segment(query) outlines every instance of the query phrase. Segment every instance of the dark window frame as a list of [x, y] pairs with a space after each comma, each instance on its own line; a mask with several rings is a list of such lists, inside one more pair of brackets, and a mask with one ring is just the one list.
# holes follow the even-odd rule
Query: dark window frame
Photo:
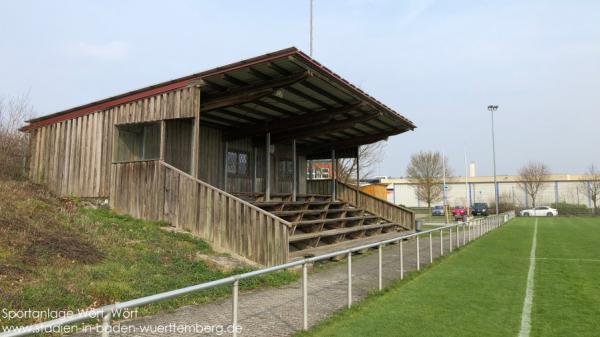
[[[234, 149], [228, 149], [226, 156], [226, 163], [227, 167], [225, 169], [228, 176], [235, 177], [240, 177], [245, 178], [250, 177], [251, 171], [250, 166], [251, 168], [251, 164], [252, 158], [251, 160], [250, 152], [244, 150]], [[241, 160], [240, 160], [242, 156], [245, 156], [246, 158], [245, 172], [240, 172], [240, 164]], [[234, 169], [231, 172], [230, 167], [230, 155], [236, 156], [233, 160]]]

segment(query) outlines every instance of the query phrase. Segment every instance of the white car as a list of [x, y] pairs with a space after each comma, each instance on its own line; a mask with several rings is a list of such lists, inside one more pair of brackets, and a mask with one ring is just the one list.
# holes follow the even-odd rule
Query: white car
[[534, 208], [522, 210], [520, 213], [521, 216], [557, 216], [558, 214], [558, 210], [547, 206], [538, 206]]

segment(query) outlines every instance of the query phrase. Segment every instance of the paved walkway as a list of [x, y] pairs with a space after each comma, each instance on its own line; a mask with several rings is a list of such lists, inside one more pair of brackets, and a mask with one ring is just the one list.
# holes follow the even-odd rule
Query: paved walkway
[[[241, 293], [239, 297], [239, 324], [242, 329], [241, 336], [288, 336], [302, 329], [302, 290], [301, 280], [283, 287], [264, 289]], [[331, 266], [327, 266], [322, 270], [308, 275], [308, 319], [311, 327], [338, 310], [347, 306], [347, 264], [345, 260]], [[128, 326], [143, 326], [149, 329], [153, 329], [170, 325], [171, 328], [200, 324], [204, 326], [227, 326], [231, 324], [232, 316], [232, 299], [228, 298], [206, 304], [183, 307], [174, 311], [136, 319], [120, 323], [121, 327]], [[352, 269], [353, 301], [358, 301], [366, 297], [369, 291], [376, 289], [378, 285], [378, 254], [375, 250], [373, 253], [353, 257]], [[400, 269], [399, 244], [393, 244], [383, 248], [383, 282], [385, 286], [400, 278]], [[404, 272], [414, 271], [416, 267], [416, 240], [403, 241]], [[420, 256], [421, 266], [429, 264], [430, 258], [429, 235], [423, 235], [420, 239]], [[440, 247], [439, 232], [435, 232], [432, 242], [432, 247], [434, 259], [440, 256]], [[175, 332], [166, 327], [165, 333], [175, 336], [198, 336], [197, 332]], [[154, 336], [160, 332], [144, 331], [135, 330], [137, 332], [128, 332], [126, 336]], [[449, 253], [449, 242], [448, 231], [444, 231], [444, 255]], [[456, 247], [456, 236], [454, 231], [452, 247]], [[218, 335], [218, 330], [205, 335]], [[463, 243], [463, 235], [461, 231], [460, 240], [461, 247]]]

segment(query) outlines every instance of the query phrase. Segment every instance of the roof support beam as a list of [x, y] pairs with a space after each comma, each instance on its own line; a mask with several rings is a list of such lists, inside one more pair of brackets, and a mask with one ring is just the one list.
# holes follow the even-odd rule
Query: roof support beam
[[353, 139], [334, 142], [329, 144], [317, 147], [313, 146], [309, 147], [299, 147], [298, 152], [301, 153], [308, 154], [324, 152], [328, 150], [333, 149], [339, 150], [357, 146], [360, 145], [364, 145], [374, 143], [380, 141], [385, 140], [392, 134], [385, 134], [383, 135], [379, 134], [377, 135], [373, 135], [361, 137], [357, 137]]
[[358, 117], [354, 117], [343, 120], [336, 120], [331, 123], [327, 123], [323, 125], [315, 127], [309, 127], [294, 131], [281, 133], [273, 137], [272, 136], [272, 141], [278, 142], [279, 141], [295, 138], [299, 139], [301, 138], [319, 134], [324, 133], [333, 133], [342, 130], [350, 128], [359, 123], [362, 123], [371, 120], [380, 116], [380, 113], [375, 113]]
[[202, 102], [202, 110], [207, 111], [250, 102], [256, 100], [273, 93], [278, 89], [292, 85], [305, 79], [311, 74], [307, 71], [267, 81], [257, 85], [245, 85], [222, 93], [204, 96]]
[[228, 140], [262, 135], [266, 132], [270, 132], [274, 133], [281, 132], [288, 132], [292, 130], [319, 125], [330, 121], [339, 115], [355, 110], [360, 107], [360, 104], [353, 104], [344, 107], [328, 110], [324, 110], [309, 112], [301, 115], [269, 121], [262, 124], [260, 123], [233, 130], [224, 135], [224, 138]]

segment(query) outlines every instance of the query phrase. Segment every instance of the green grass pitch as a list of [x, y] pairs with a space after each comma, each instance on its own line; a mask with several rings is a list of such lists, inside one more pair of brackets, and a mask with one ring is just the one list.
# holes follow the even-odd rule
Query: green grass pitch
[[[517, 336], [520, 329], [535, 218], [517, 218], [501, 228], [459, 250], [417, 276], [396, 284], [382, 294], [374, 295], [351, 309], [342, 311], [303, 335], [322, 336]], [[538, 218], [537, 244], [531, 319], [531, 336], [600, 336], [600, 218], [554, 218]]]

